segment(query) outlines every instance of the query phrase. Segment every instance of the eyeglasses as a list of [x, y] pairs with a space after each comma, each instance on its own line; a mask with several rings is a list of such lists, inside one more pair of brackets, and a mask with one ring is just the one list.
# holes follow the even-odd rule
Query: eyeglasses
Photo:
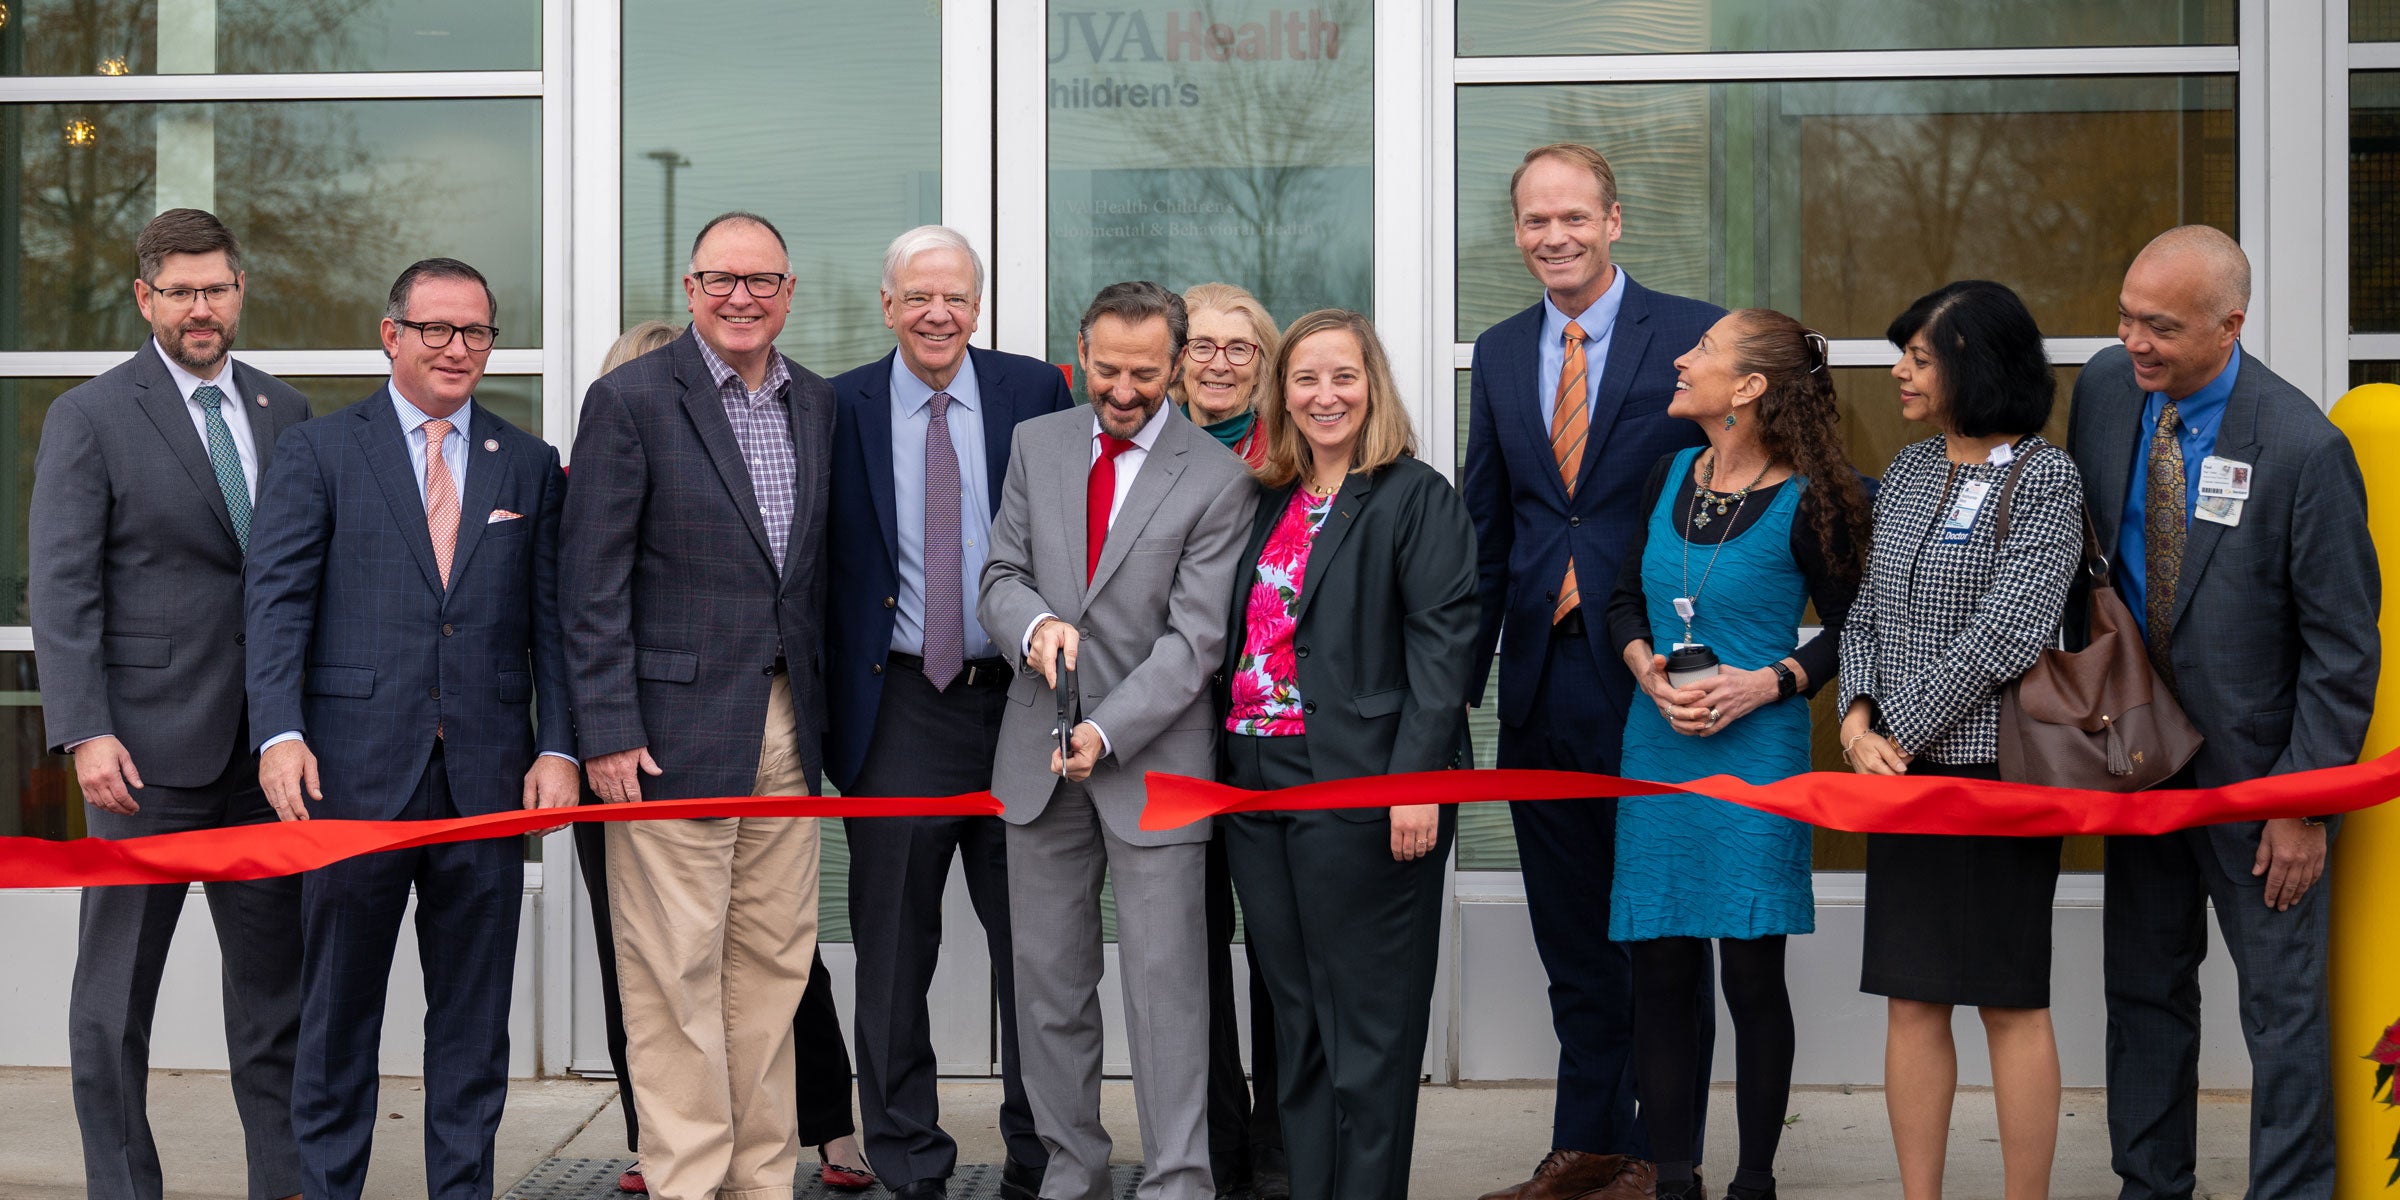
[[760, 273], [743, 275], [714, 271], [705, 271], [692, 274], [704, 294], [721, 298], [733, 295], [738, 282], [751, 296], [764, 299], [776, 296], [785, 282], [794, 277], [786, 273]]
[[1195, 363], [1207, 363], [1216, 357], [1221, 351], [1228, 365], [1237, 367], [1249, 364], [1259, 353], [1260, 347], [1254, 343], [1240, 340], [1219, 344], [1212, 341], [1201, 340], [1188, 343], [1186, 349], [1187, 356]]
[[396, 324], [416, 331], [428, 349], [441, 349], [449, 345], [455, 335], [464, 339], [465, 346], [469, 351], [480, 352], [491, 350], [499, 331], [497, 327], [489, 325], [456, 326], [441, 322], [419, 322], [397, 319]]
[[199, 288], [183, 287], [151, 288], [152, 294], [173, 306], [182, 307], [191, 305], [196, 298], [204, 298], [213, 306], [225, 303], [240, 291], [239, 285], [235, 283], [226, 283]]

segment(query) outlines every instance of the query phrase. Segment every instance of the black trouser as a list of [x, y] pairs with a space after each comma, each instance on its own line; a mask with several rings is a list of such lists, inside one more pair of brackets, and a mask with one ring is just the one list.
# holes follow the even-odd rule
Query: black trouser
[[[1405, 1200], [1438, 950], [1444, 868], [1455, 833], [1455, 807], [1444, 807], [1433, 853], [1411, 861], [1394, 860], [1387, 811], [1375, 809], [1241, 814], [1226, 820], [1229, 863], [1274, 1005], [1278, 1056], [1278, 1093], [1294, 1196], [1346, 1200]], [[1230, 783], [1252, 790], [1313, 782], [1304, 737], [1227, 737]]]
[[[959, 860], [991, 961], [998, 1016], [1003, 1096], [998, 1122], [1009, 1158], [1038, 1170], [1049, 1156], [1036, 1132], [1019, 1073], [1004, 824], [998, 817], [871, 817], [845, 820], [850, 852], [849, 909], [857, 960], [855, 1028], [865, 1152], [887, 1188], [949, 1177], [956, 1164], [956, 1142], [939, 1124], [938, 1074], [928, 999], [941, 946], [943, 905], [954, 854]], [[890, 654], [873, 732], [851, 796], [944, 796], [986, 790], [1012, 673], [1000, 660], [978, 660], [938, 692], [923, 673], [920, 658]]]
[[[798, 1129], [803, 1146], [820, 1146], [855, 1132], [851, 1109], [851, 1066], [821, 949], [812, 962], [810, 978], [794, 1020]], [[586, 886], [596, 938], [608, 1054], [617, 1076], [628, 1151], [639, 1155], [639, 1125], [626, 1058], [626, 1042], [618, 987], [604, 848], [605, 822], [587, 821], [572, 825], [579, 868]], [[598, 802], [586, 788], [584, 803]]]

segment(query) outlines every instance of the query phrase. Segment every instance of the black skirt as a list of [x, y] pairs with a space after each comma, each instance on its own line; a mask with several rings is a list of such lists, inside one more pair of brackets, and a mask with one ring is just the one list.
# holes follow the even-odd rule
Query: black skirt
[[[1868, 837], [1862, 992], [1938, 1004], [2019, 1008], [2049, 1008], [2053, 906], [2063, 841], [2058, 837], [2026, 837], [1878, 834]], [[1998, 780], [1995, 764], [1940, 764], [1917, 760], [1909, 774]]]

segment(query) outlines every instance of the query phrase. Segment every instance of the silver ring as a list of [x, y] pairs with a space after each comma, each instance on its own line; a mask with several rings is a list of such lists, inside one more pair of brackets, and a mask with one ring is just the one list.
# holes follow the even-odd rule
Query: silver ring
[[1708, 723], [1713, 726], [1720, 718], [1720, 712], [1718, 706], [1711, 706], [1707, 711]]

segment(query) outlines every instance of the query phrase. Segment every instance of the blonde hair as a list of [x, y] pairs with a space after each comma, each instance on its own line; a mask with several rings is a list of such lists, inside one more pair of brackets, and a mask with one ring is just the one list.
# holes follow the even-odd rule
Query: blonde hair
[[665, 320], [652, 319], [642, 322], [628, 329], [612, 343], [605, 355], [599, 374], [605, 376], [624, 364], [671, 343], [682, 331]]
[[1268, 487], [1282, 487], [1307, 474], [1313, 463], [1311, 450], [1284, 402], [1284, 379], [1295, 350], [1310, 336], [1330, 331], [1348, 331], [1359, 347], [1368, 382], [1367, 409], [1360, 434], [1352, 449], [1351, 473], [1372, 473], [1417, 450], [1413, 426], [1398, 391], [1386, 351], [1368, 317], [1347, 309], [1321, 309], [1301, 316], [1283, 331], [1271, 370], [1261, 382], [1257, 405], [1265, 455], [1255, 473]]
[[[1220, 311], [1238, 314], [1247, 318], [1253, 327], [1253, 335], [1261, 348], [1257, 362], [1262, 369], [1274, 362], [1281, 341], [1273, 318], [1260, 301], [1247, 289], [1225, 282], [1209, 282], [1192, 286], [1182, 294], [1188, 316], [1205, 311]], [[1174, 387], [1174, 399], [1178, 407], [1188, 414], [1190, 410], [1189, 389], [1194, 385], [1193, 374], [1187, 364]], [[1251, 408], [1256, 409], [1264, 384], [1254, 387], [1250, 398]]]

